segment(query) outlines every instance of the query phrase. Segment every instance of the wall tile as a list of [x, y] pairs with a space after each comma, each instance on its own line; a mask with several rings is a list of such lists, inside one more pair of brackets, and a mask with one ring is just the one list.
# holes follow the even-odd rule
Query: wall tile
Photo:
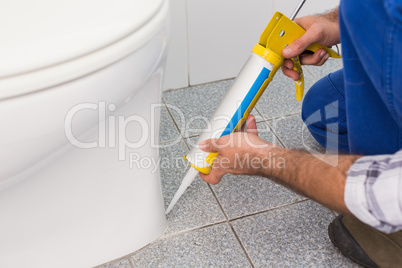
[[[189, 83], [193, 85], [225, 79], [235, 77], [245, 62], [253, 46], [257, 42], [262, 31], [268, 22], [274, 11], [280, 11], [289, 17], [300, 0], [281, 1], [277, 0], [271, 1], [256, 0], [252, 3], [244, 1], [235, 1], [223, 0], [219, 1], [207, 0], [187, 0], [187, 10], [186, 6], [186, 0], [171, 0], [171, 36], [164, 85], [164, 90], [186, 87]], [[324, 1], [320, 0], [308, 0], [298, 16], [323, 12], [339, 5], [339, 0]], [[189, 46], [187, 49], [187, 37]]]
[[270, 19], [271, 9], [271, 2], [266, 0], [242, 1], [220, 0], [221, 1], [207, 0], [187, 0], [188, 16], [188, 33], [190, 73], [190, 84], [192, 85], [235, 77], [247, 59], [253, 46], [258, 42], [261, 33]]
[[[309, 15], [322, 13], [335, 7], [339, 6], [340, 0], [325, 0], [327, 1], [319, 0], [307, 0], [297, 17]], [[297, 6], [301, 0], [289, 0], [285, 1], [281, 0], [273, 0], [273, 11], [279, 11], [285, 15], [290, 17]]]
[[170, 89], [186, 87], [188, 86], [188, 68], [187, 45], [187, 37], [186, 0], [170, 0], [170, 41], [167, 60], [166, 70], [163, 89]]

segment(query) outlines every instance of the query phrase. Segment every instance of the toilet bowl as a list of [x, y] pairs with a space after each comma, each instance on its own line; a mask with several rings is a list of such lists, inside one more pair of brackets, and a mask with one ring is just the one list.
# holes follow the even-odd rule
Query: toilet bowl
[[166, 54], [168, 1], [158, 0], [121, 0], [107, 1], [85, 0], [53, 1], [49, 0], [11, 0], [0, 11], [0, 148], [0, 267], [92, 267], [123, 256], [142, 248], [162, 235], [166, 227], [158, 161], [159, 104], [161, 100], [161, 87]]

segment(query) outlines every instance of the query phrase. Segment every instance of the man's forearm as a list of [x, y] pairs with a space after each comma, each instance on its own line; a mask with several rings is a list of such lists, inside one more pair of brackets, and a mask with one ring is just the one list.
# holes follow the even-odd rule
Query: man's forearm
[[[271, 178], [277, 182], [318, 202], [327, 207], [335, 210], [341, 213], [349, 213], [344, 201], [344, 192], [347, 173], [350, 167], [360, 156], [352, 155], [319, 156], [321, 160], [307, 152], [300, 151], [281, 148], [275, 148], [274, 153], [277, 158], [282, 157], [285, 161], [285, 167], [274, 167], [271, 169], [263, 169], [261, 175]], [[337, 164], [336, 167], [326, 163]]]

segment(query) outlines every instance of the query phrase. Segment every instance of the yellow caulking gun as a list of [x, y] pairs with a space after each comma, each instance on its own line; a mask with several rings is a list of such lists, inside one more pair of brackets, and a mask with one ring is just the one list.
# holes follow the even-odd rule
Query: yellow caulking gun
[[[305, 30], [296, 24], [293, 20], [296, 16], [306, 0], [302, 0], [292, 15], [290, 19], [279, 12], [275, 13], [263, 32], [258, 43], [254, 47], [250, 56], [221, 103], [210, 120], [210, 127], [201, 134], [196, 144], [204, 140], [214, 138], [218, 138], [239, 130], [247, 118], [253, 108], [283, 62], [282, 49], [304, 34]], [[200, 171], [201, 173], [208, 174], [218, 153], [208, 153], [201, 150], [196, 146], [184, 157], [192, 166], [184, 178], [178, 190], [172, 200], [166, 212], [167, 215], [178, 200]], [[292, 58], [294, 65], [294, 70], [298, 72], [300, 76], [299, 80], [295, 81], [296, 95], [296, 101], [302, 100], [304, 89], [304, 78], [299, 57]], [[315, 43], [308, 47], [307, 51], [315, 52], [319, 49], [323, 48], [332, 58], [340, 58], [340, 55], [331, 49]]]

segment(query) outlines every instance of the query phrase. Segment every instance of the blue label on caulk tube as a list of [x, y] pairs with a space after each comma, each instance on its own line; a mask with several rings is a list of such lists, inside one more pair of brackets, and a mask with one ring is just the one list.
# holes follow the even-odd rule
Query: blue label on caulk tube
[[243, 118], [245, 113], [251, 104], [254, 98], [262, 86], [265, 81], [269, 76], [270, 72], [270, 70], [264, 67], [261, 71], [257, 78], [250, 89], [237, 110], [226, 127], [225, 128], [221, 135], [221, 137], [229, 134], [233, 132], [234, 129], [237, 125], [239, 121]]

